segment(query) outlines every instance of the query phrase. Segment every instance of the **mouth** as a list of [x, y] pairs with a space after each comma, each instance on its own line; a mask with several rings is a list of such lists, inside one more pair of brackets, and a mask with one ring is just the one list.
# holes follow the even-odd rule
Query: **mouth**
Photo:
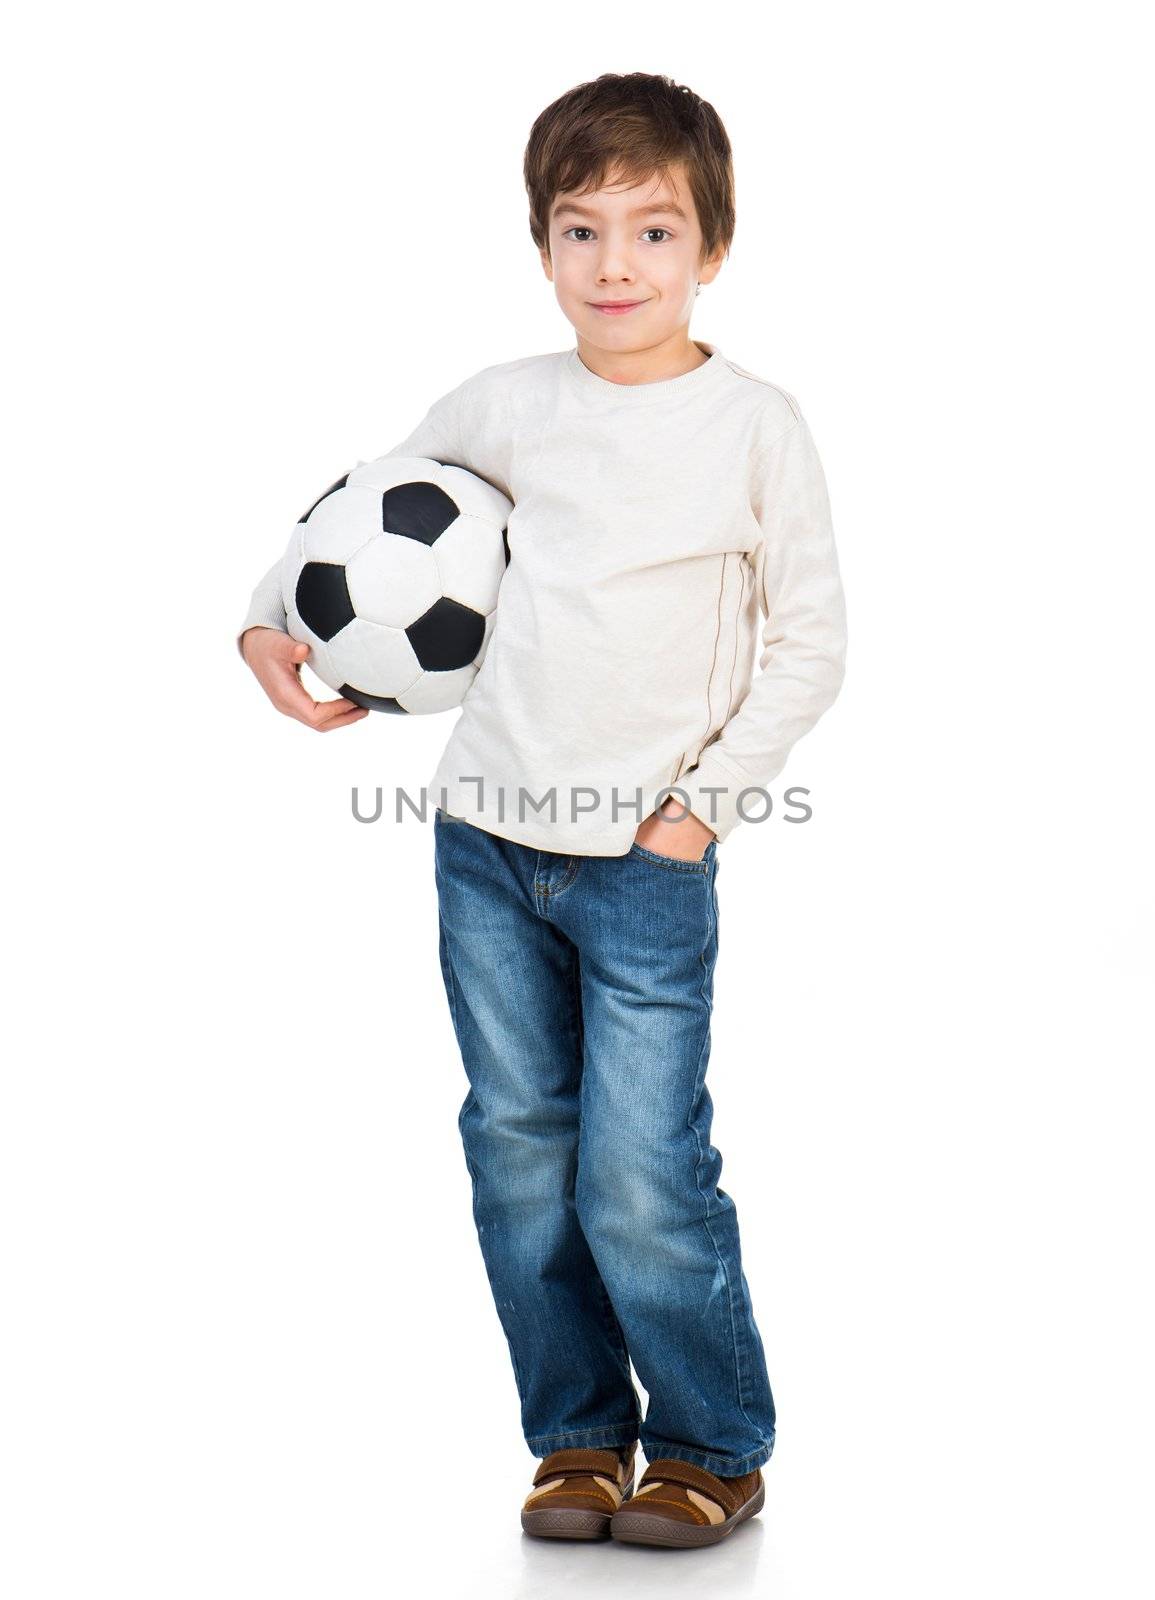
[[627, 313], [647, 303], [644, 299], [636, 301], [600, 302], [590, 302], [591, 307], [603, 314], [610, 315], [619, 315]]

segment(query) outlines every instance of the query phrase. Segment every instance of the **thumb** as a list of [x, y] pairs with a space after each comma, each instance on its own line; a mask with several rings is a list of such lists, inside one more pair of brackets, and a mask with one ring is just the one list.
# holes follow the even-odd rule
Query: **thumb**
[[309, 653], [309, 646], [303, 642], [298, 642], [294, 645], [290, 654], [292, 659], [299, 661], [303, 661]]

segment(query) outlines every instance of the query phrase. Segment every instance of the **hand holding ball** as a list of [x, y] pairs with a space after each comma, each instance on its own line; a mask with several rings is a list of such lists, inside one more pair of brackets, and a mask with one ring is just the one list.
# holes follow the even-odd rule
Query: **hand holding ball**
[[324, 493], [297, 524], [282, 564], [282, 587], [289, 634], [310, 647], [308, 664], [323, 682], [360, 707], [419, 715], [458, 707], [481, 667], [495, 620], [498, 592], [509, 558], [506, 530], [513, 505], [503, 493], [468, 470], [423, 458], [387, 456], [358, 466]]

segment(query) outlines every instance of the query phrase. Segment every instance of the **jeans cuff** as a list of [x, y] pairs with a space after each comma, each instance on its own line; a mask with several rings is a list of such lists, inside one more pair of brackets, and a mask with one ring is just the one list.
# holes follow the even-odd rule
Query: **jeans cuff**
[[628, 1424], [618, 1424], [576, 1431], [528, 1437], [525, 1442], [532, 1453], [542, 1457], [561, 1449], [572, 1448], [583, 1449], [619, 1449], [637, 1441], [639, 1435], [637, 1426], [632, 1427]]
[[642, 1442], [642, 1450], [647, 1462], [663, 1458], [685, 1461], [697, 1465], [719, 1477], [737, 1477], [745, 1475], [764, 1465], [772, 1456], [774, 1441], [772, 1437], [769, 1443], [741, 1458], [728, 1457], [703, 1451], [698, 1451], [682, 1446], [665, 1446], [659, 1441]]

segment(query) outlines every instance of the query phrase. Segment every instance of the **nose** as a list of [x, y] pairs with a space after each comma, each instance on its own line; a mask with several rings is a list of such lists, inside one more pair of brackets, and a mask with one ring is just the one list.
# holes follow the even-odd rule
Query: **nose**
[[633, 281], [634, 275], [628, 251], [623, 245], [607, 239], [598, 260], [598, 281], [616, 280]]

